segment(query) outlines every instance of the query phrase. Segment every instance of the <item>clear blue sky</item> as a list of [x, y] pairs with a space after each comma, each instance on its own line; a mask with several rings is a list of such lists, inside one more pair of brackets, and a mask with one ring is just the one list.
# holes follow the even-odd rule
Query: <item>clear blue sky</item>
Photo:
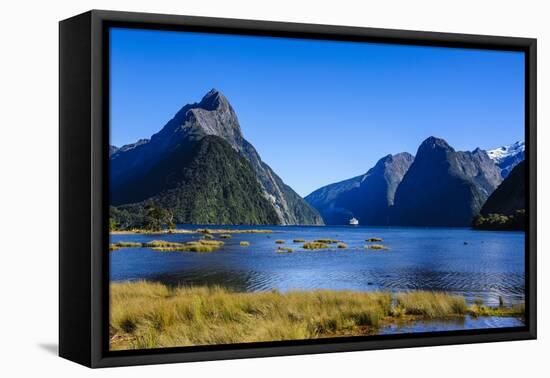
[[442, 137], [457, 149], [492, 148], [524, 139], [524, 57], [522, 53], [427, 47], [206, 34], [181, 32], [111, 29], [111, 144], [118, 146], [154, 135], [185, 104], [199, 101], [208, 90], [216, 88], [226, 95], [238, 115], [243, 134], [256, 148], [265, 162], [303, 197], [321, 186], [364, 173], [383, 155], [405, 151], [415, 154], [419, 144], [430, 135]]

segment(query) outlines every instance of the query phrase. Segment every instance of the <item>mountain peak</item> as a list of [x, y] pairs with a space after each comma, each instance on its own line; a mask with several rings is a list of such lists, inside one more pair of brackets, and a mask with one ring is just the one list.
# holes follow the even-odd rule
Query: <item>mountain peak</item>
[[433, 136], [430, 136], [425, 140], [421, 143], [420, 148], [425, 147], [427, 147], [432, 149], [437, 148], [443, 148], [447, 149], [448, 148], [452, 148], [444, 139]]
[[443, 139], [431, 136], [423, 141], [419, 147], [417, 153], [417, 157], [425, 155], [427, 156], [431, 156], [435, 153], [438, 154], [442, 153], [446, 153], [450, 151], [454, 151], [454, 149]]
[[205, 94], [198, 105], [201, 108], [208, 110], [215, 110], [221, 107], [226, 107], [230, 105], [226, 97], [218, 90], [213, 87], [210, 91]]
[[510, 145], [507, 145], [492, 149], [486, 151], [488, 156], [498, 165], [501, 170], [502, 177], [505, 178], [518, 163], [524, 160], [525, 156], [525, 142], [521, 141], [518, 141]]

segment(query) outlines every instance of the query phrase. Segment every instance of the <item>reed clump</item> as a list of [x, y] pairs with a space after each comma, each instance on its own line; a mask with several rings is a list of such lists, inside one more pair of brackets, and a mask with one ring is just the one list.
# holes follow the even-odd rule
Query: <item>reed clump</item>
[[389, 250], [389, 248], [387, 246], [379, 244], [373, 244], [371, 245], [367, 245], [366, 248], [376, 250]]
[[304, 243], [305, 241], [305, 239], [293, 239], [293, 242], [296, 243]]
[[440, 292], [420, 291], [413, 291], [415, 292], [401, 293], [396, 295], [397, 307], [400, 307], [405, 315], [417, 315], [426, 318], [441, 318], [453, 315], [465, 315], [468, 309], [465, 300], [462, 296], [452, 295]]
[[142, 247], [142, 243], [140, 242], [118, 241], [120, 242], [115, 243], [115, 245], [121, 248], [137, 248]]
[[340, 242], [338, 243], [337, 244], [337, 248], [342, 249], [347, 249], [348, 247], [348, 245], [346, 243]]
[[218, 250], [225, 244], [221, 241], [201, 239], [201, 240], [187, 242], [183, 243], [163, 241], [161, 240], [156, 240], [149, 242], [143, 244], [144, 247], [149, 248], [156, 251], [165, 252], [174, 252], [178, 251], [193, 252], [212, 252]]
[[303, 244], [303, 248], [309, 250], [313, 250], [324, 249], [329, 247], [329, 245], [325, 243], [317, 241], [312, 241], [314, 242], [307, 242]]
[[276, 251], [278, 253], [291, 253], [295, 250], [293, 248], [287, 247], [278, 247]]
[[509, 307], [501, 306], [496, 307], [492, 307], [486, 306], [482, 304], [475, 304], [471, 306], [468, 310], [468, 314], [474, 317], [485, 316], [497, 316], [502, 317], [513, 316], [520, 317], [525, 314], [525, 307], [524, 302], [520, 304], [515, 304]]
[[320, 239], [314, 240], [314, 242], [328, 244], [334, 244], [339, 242], [340, 241], [333, 239], [324, 238]]
[[275, 240], [275, 243], [278, 244], [284, 244], [285, 242], [285, 240], [277, 239], [279, 240]]
[[376, 237], [372, 237], [367, 239], [366, 238], [366, 242], [382, 242], [383, 240], [382, 238]]
[[238, 244], [240, 244], [240, 246], [250, 246], [250, 242], [246, 241], [242, 241]]

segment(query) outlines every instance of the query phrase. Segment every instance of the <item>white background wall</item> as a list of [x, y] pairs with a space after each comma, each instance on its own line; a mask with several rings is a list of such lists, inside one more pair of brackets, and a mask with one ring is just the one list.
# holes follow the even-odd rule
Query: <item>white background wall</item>
[[[548, 129], [548, 110], [550, 31], [546, 1], [468, 0], [455, 1], [391, 0], [373, 2], [340, 0], [331, 2], [290, 0], [249, 1], [244, 0], [148, 1], [20, 1], [3, 2], [0, 39], [0, 89], [1, 93], [0, 132], [1, 195], [0, 218], [2, 234], [0, 257], [0, 375], [7, 377], [44, 375], [48, 376], [163, 377], [175, 376], [200, 377], [330, 377], [334, 376], [477, 377], [540, 376], [549, 370], [550, 331], [544, 315], [548, 316], [548, 274], [549, 220], [549, 180], [547, 168], [550, 162], [544, 148], [550, 141]], [[93, 8], [195, 15], [437, 31], [534, 37], [538, 38], [539, 205], [539, 341], [532, 341], [348, 353], [110, 369], [93, 371], [56, 357], [57, 332], [58, 156], [58, 21]]]

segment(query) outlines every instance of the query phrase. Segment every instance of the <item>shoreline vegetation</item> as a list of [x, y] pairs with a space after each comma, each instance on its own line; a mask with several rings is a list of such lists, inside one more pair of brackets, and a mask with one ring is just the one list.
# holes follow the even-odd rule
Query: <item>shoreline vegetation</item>
[[525, 231], [526, 225], [526, 214], [524, 209], [520, 209], [511, 214], [492, 213], [484, 215], [478, 215], [474, 220], [471, 227], [475, 230], [496, 231]]
[[460, 319], [483, 316], [524, 317], [524, 304], [506, 306], [501, 299], [499, 307], [488, 307], [479, 299], [469, 306], [463, 297], [440, 292], [419, 291], [396, 293], [323, 290], [280, 292], [276, 290], [250, 293], [233, 292], [220, 287], [169, 287], [160, 283], [139, 281], [110, 283], [110, 350], [159, 348], [164, 347], [310, 339], [344, 336], [376, 335], [382, 327], [393, 325], [406, 325], [419, 321]]
[[[221, 230], [199, 229], [194, 232], [186, 232], [189, 233], [199, 233], [203, 234], [202, 239], [184, 242], [173, 242], [161, 240], [156, 240], [145, 242], [117, 241], [119, 242], [109, 244], [109, 251], [116, 251], [125, 248], [148, 248], [156, 251], [167, 252], [210, 252], [217, 251], [226, 244], [222, 241], [214, 239], [216, 234], [219, 239], [231, 239], [233, 230]], [[344, 241], [326, 238], [307, 241], [304, 239], [293, 239], [293, 243], [303, 243], [301, 249], [311, 251], [327, 249], [350, 249]], [[386, 246], [381, 244], [372, 244], [376, 241], [382, 241], [382, 238], [372, 237], [365, 240], [367, 243], [362, 249], [382, 250], [387, 251], [390, 249]], [[281, 253], [290, 253], [294, 251], [294, 248], [286, 247], [281, 246], [287, 242], [278, 238], [274, 243], [279, 246], [275, 251]], [[256, 233], [264, 230], [236, 230], [236, 233]], [[247, 247], [252, 244], [247, 241], [240, 241], [239, 245], [243, 247]], [[273, 230], [266, 230], [269, 234]]]
[[155, 230], [139, 228], [134, 228], [127, 230], [111, 230], [110, 234], [114, 235], [137, 234], [153, 235], [176, 234], [205, 234], [209, 235], [214, 234], [254, 234], [273, 233], [273, 230], [265, 229], [210, 229], [206, 228], [198, 229], [174, 229], [176, 228]]

